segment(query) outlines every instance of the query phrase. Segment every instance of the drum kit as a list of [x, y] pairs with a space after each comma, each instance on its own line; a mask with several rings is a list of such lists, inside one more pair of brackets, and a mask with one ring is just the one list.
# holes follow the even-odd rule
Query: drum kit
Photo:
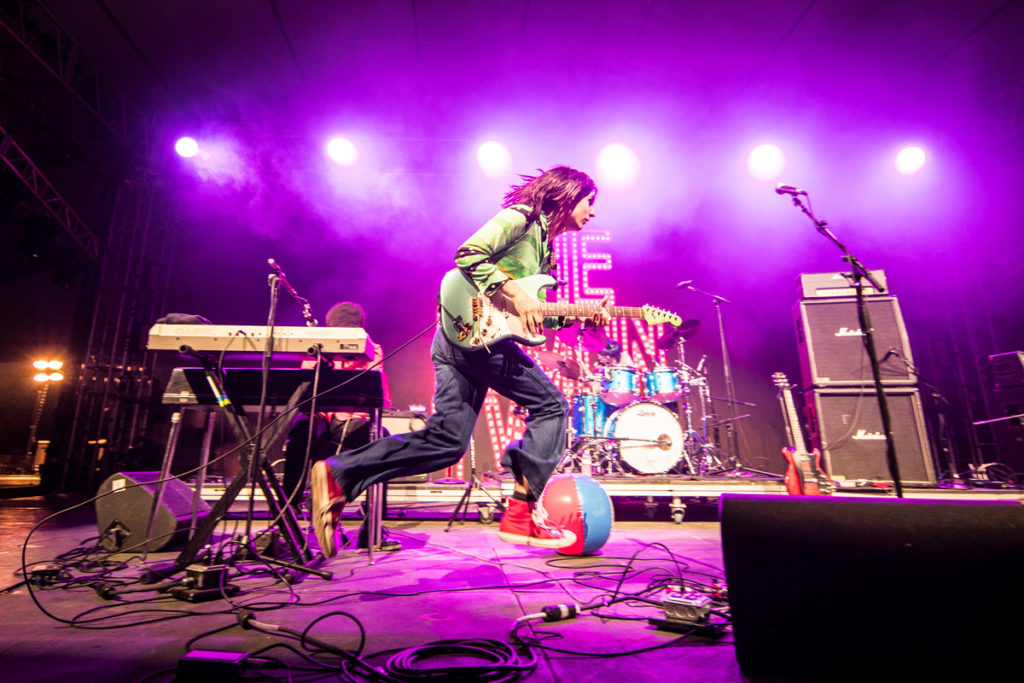
[[[690, 319], [660, 337], [655, 344], [662, 351], [677, 350], [674, 367], [649, 363], [646, 371], [634, 367], [616, 342], [609, 339], [602, 328], [573, 326], [556, 333], [559, 339], [573, 350], [576, 360], [547, 350], [536, 354], [542, 365], [577, 383], [577, 388], [571, 398], [571, 420], [567, 429], [566, 452], [558, 470], [607, 475], [638, 475], [679, 474], [697, 476], [717, 473], [725, 469], [723, 454], [713, 442], [711, 431], [719, 424], [714, 412], [704, 360], [695, 368], [685, 364], [684, 344], [699, 330], [700, 321]], [[597, 355], [591, 368], [584, 360], [584, 351]]]

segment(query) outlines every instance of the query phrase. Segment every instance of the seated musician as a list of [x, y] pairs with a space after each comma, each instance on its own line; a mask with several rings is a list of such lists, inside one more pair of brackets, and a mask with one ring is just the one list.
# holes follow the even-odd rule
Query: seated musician
[[[293, 423], [285, 450], [284, 489], [290, 501], [300, 500], [306, 485], [306, 474], [311, 463], [369, 443], [372, 436], [372, 426], [369, 414], [349, 411], [318, 412], [317, 420], [313, 420], [313, 440], [309, 442], [310, 418], [304, 414], [297, 415]], [[326, 315], [326, 325], [332, 327], [352, 327], [363, 328], [365, 324], [365, 312], [357, 302], [340, 302], [331, 307]], [[354, 360], [337, 357], [330, 360], [334, 370], [355, 370], [367, 368], [381, 360], [384, 354], [381, 346], [368, 338], [367, 348], [373, 352], [369, 360]], [[387, 375], [379, 364], [374, 370], [381, 370], [384, 395], [384, 408], [390, 408], [390, 396]], [[312, 359], [301, 362], [304, 369], [313, 369], [318, 361]], [[307, 459], [307, 444], [309, 451]]]

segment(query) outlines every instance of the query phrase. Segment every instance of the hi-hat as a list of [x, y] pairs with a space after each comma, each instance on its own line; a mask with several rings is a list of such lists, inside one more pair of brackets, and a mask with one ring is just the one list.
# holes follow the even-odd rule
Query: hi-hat
[[686, 341], [692, 338], [696, 333], [700, 326], [700, 321], [695, 319], [688, 319], [683, 321], [679, 327], [671, 329], [656, 341], [656, 345], [659, 349], [666, 350], [672, 348], [681, 340]]
[[551, 351], [540, 350], [535, 354], [542, 365], [549, 366], [568, 379], [578, 379], [581, 375], [579, 364], [573, 360]]

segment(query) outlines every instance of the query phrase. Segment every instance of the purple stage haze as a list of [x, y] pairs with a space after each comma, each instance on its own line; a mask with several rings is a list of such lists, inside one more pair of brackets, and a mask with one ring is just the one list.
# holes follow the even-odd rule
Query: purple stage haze
[[[985, 355], [1024, 346], [1021, 310], [1022, 139], [1019, 102], [1024, 65], [1019, 48], [1024, 8], [1001, 0], [829, 3], [766, 0], [687, 3], [657, 1], [270, 3], [228, 2], [106, 3], [139, 48], [110, 38], [109, 23], [92, 3], [52, 2], [97, 62], [114, 74], [157, 121], [157, 139], [167, 140], [153, 168], [177, 210], [178, 234], [168, 310], [202, 314], [216, 323], [260, 324], [267, 316], [266, 258], [275, 258], [320, 316], [337, 300], [359, 300], [369, 312], [368, 331], [390, 351], [434, 320], [436, 286], [461, 241], [493, 214], [515, 174], [563, 163], [597, 173], [599, 152], [611, 142], [626, 145], [637, 156], [636, 179], [626, 187], [602, 184], [591, 229], [610, 231], [614, 269], [596, 276], [594, 285], [614, 287], [620, 304], [651, 303], [703, 322], [688, 352], [708, 355], [716, 394], [723, 395], [720, 341], [710, 300], [673, 286], [682, 278], [726, 298], [725, 330], [740, 399], [756, 403], [740, 444], [757, 465], [779, 466], [778, 447], [784, 440], [771, 372], [799, 373], [791, 310], [799, 273], [844, 270], [841, 254], [774, 186], [781, 181], [808, 190], [814, 211], [868, 268], [883, 269], [901, 301], [923, 377], [954, 397], [959, 391], [950, 355], [968, 330], [984, 332], [960, 356], [975, 375]], [[427, 336], [390, 362], [395, 403], [428, 403], [432, 386]], [[777, 145], [787, 160], [780, 176], [756, 180], [747, 167], [749, 153], [763, 142]], [[506, 146], [511, 171], [491, 179], [478, 167], [477, 149], [490, 139]], [[897, 173], [895, 155], [908, 144], [925, 149], [927, 164], [914, 176]], [[325, 155], [325, 143], [343, 135], [359, 150], [354, 166], [338, 166]], [[186, 134], [211, 147], [211, 157], [184, 159], [173, 153], [173, 141]], [[298, 306], [282, 298], [278, 324], [303, 324]]]

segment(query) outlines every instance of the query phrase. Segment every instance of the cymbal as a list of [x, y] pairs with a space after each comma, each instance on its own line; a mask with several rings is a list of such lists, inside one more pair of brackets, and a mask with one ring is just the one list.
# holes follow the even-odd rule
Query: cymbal
[[585, 351], [597, 353], [607, 348], [610, 341], [603, 327], [583, 326], [576, 322], [568, 327], [560, 329], [556, 333], [557, 338], [563, 343], [569, 346], [581, 346]]
[[674, 347], [680, 339], [686, 341], [692, 338], [696, 333], [700, 326], [700, 321], [695, 319], [687, 319], [682, 322], [679, 327], [671, 329], [656, 341], [656, 345], [659, 349], [666, 350]]
[[582, 336], [581, 346], [587, 351], [597, 353], [606, 349], [609, 345], [610, 341], [604, 328], [596, 327], [585, 327]]
[[542, 365], [548, 366], [557, 371], [565, 377], [569, 379], [579, 379], [581, 373], [579, 364], [573, 360], [551, 351], [539, 350], [536, 355]]

